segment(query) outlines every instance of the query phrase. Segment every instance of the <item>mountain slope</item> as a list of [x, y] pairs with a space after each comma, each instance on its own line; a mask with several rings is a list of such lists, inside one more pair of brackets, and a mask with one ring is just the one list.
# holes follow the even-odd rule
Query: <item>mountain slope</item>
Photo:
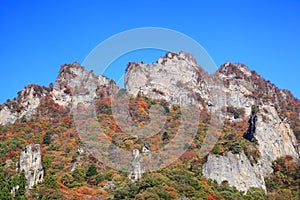
[[[255, 131], [252, 133], [254, 137], [259, 156], [255, 159], [255, 163], [250, 161], [252, 154], [246, 156], [243, 148], [240, 152], [234, 152], [230, 150], [223, 152], [222, 155], [209, 155], [203, 167], [203, 175], [207, 177], [216, 180], [220, 184], [224, 181], [228, 181], [229, 185], [234, 186], [238, 189], [246, 192], [251, 187], [260, 187], [266, 190], [264, 178], [273, 172], [272, 166], [272, 162], [278, 158], [289, 154], [295, 158], [299, 158], [299, 150], [295, 136], [290, 124], [290, 120], [285, 115], [287, 106], [294, 103], [299, 107], [299, 101], [294, 98], [288, 91], [279, 89], [270, 82], [265, 80], [255, 72], [248, 69], [245, 65], [241, 64], [225, 63], [213, 76], [218, 78], [223, 82], [222, 92], [226, 100], [215, 102], [214, 107], [221, 107], [226, 110], [230, 109], [244, 113], [242, 117], [238, 117], [227, 115], [225, 117], [228, 123], [238, 123], [244, 120], [249, 120], [255, 117]], [[213, 90], [210, 89], [220, 82], [212, 81], [208, 81], [207, 74], [201, 72], [201, 67], [194, 62], [194, 59], [187, 58], [184, 53], [177, 54], [171, 53], [167, 53], [166, 57], [160, 59], [157, 63], [152, 65], [146, 64], [129, 64], [127, 69], [125, 86], [128, 91], [133, 94], [137, 94], [137, 88], [144, 93], [154, 98], [163, 98], [174, 103], [179, 102], [172, 100], [180, 96], [185, 95], [192, 98], [187, 100], [190, 103], [197, 102], [198, 105], [206, 106], [202, 102], [214, 102], [211, 97]], [[294, 121], [292, 127], [299, 126], [299, 118], [297, 125]], [[142, 77], [137, 82], [135, 77]], [[297, 112], [293, 116], [300, 116]], [[198, 102], [194, 97], [198, 96]], [[228, 135], [235, 133], [226, 133]], [[183, 102], [184, 106], [187, 102]], [[257, 107], [257, 111], [253, 110]], [[160, 93], [156, 94], [158, 90]]]
[[[19, 158], [19, 153], [26, 145], [34, 143], [41, 144], [42, 162], [45, 173], [44, 182], [27, 192], [27, 196], [38, 198], [45, 196], [49, 198], [80, 199], [93, 197], [103, 199], [110, 197], [118, 199], [130, 198], [197, 199], [225, 199], [259, 197], [266, 199], [275, 197], [280, 190], [283, 197], [295, 197], [300, 194], [297, 184], [299, 173], [297, 165], [299, 161], [300, 103], [289, 91], [279, 89], [243, 64], [224, 63], [214, 74], [207, 74], [189, 53], [176, 53], [168, 52], [164, 57], [159, 58], [156, 64], [129, 63], [126, 70], [125, 90], [120, 88], [111, 80], [101, 75], [97, 76], [76, 63], [62, 65], [55, 84], [48, 87], [29, 85], [18, 93], [18, 97], [0, 106], [0, 156], [6, 179], [10, 180], [9, 172], [15, 174], [15, 167]], [[194, 140], [186, 148], [184, 153], [169, 166], [154, 172], [144, 172], [141, 180], [133, 183], [127, 177], [127, 169], [118, 171], [108, 167], [104, 161], [98, 158], [92, 149], [84, 143], [74, 117], [74, 108], [83, 110], [88, 113], [92, 107], [94, 112], [86, 117], [94, 116], [93, 124], [101, 129], [101, 134], [105, 134], [108, 141], [120, 148], [129, 152], [135, 149], [141, 151], [146, 147], [153, 156], [160, 148], [172, 143], [180, 129], [183, 113], [189, 105], [197, 106], [199, 110], [199, 125]], [[151, 124], [151, 108], [155, 105], [163, 106], [166, 119], [162, 127], [157, 124]], [[121, 121], [114, 110], [123, 108], [117, 97], [128, 94], [128, 115], [131, 121]], [[206, 134], [217, 134], [218, 139], [209, 152], [205, 151], [199, 154], [201, 148], [209, 138]], [[142, 130], [149, 138], [139, 137], [134, 128], [128, 129], [125, 125], [129, 123], [134, 127], [150, 127]], [[212, 127], [214, 114], [218, 110], [222, 121], [222, 127]], [[278, 184], [278, 177], [289, 183]], [[120, 160], [116, 152], [114, 159]], [[151, 130], [158, 130], [154, 135]], [[261, 191], [268, 191], [268, 195]], [[8, 188], [13, 186], [8, 184]]]

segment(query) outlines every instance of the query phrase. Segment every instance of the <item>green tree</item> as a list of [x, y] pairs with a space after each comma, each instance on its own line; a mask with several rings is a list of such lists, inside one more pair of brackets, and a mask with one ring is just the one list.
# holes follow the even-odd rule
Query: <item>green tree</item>
[[71, 187], [72, 183], [73, 185], [74, 179], [69, 173], [66, 173], [66, 175], [65, 173], [61, 179], [61, 183], [62, 183], [66, 186]]
[[55, 176], [51, 174], [47, 174], [44, 182], [44, 185], [51, 188], [56, 189], [58, 188], [57, 180]]
[[1, 186], [0, 193], [0, 199], [3, 200], [11, 200], [13, 199], [10, 191], [7, 186], [8, 185], [3, 184], [3, 186]]
[[104, 174], [98, 174], [96, 177], [96, 185], [97, 185], [101, 182], [105, 180], [106, 178]]
[[50, 132], [46, 132], [46, 133], [43, 140], [43, 144], [49, 145], [51, 142], [51, 133]]
[[27, 180], [25, 175], [25, 171], [23, 169], [19, 176], [19, 180], [17, 180], [15, 181], [19, 184], [16, 185], [19, 185], [19, 188], [16, 193], [15, 198], [18, 199], [23, 199], [23, 198], [25, 195], [26, 186], [28, 185]]
[[72, 173], [73, 178], [77, 181], [79, 182], [83, 182], [85, 180], [86, 170], [83, 168], [76, 168]]
[[256, 115], [259, 111], [259, 106], [257, 105], [252, 105], [251, 110], [252, 115]]
[[56, 157], [53, 155], [46, 154], [44, 157], [42, 163], [43, 161], [43, 166], [46, 171], [47, 173], [48, 171], [48, 170], [52, 168], [53, 165], [52, 160]]
[[164, 132], [162, 136], [162, 140], [165, 141], [165, 140], [169, 140], [170, 137], [168, 133], [166, 132]]
[[86, 173], [86, 178], [88, 178], [97, 174], [97, 168], [95, 164], [94, 163], [90, 163], [90, 164]]
[[4, 172], [2, 168], [0, 168], [0, 199], [3, 200], [11, 200], [12, 198], [11, 191], [10, 193], [9, 187], [10, 189], [9, 182], [5, 177]]
[[247, 193], [244, 197], [244, 199], [249, 200], [263, 200], [267, 199], [267, 195], [266, 195], [265, 191], [259, 188], [255, 188], [251, 187], [247, 192]]

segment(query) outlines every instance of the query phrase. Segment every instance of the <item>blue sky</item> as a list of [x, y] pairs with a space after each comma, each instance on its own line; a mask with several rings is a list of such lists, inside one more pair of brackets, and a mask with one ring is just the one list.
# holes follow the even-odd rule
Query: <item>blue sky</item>
[[[213, 0], [201, 1], [178, 1], [174, 0], [130, 1], [96, 1], [89, 0], [85, 1], [67, 0], [62, 1], [56, 0], [34, 1], [30, 0], [24, 1], [0, 0], [0, 48], [1, 68], [0, 91], [0, 103], [15, 97], [17, 92], [30, 83], [34, 83], [47, 86], [56, 79], [61, 64], [68, 63], [75, 61], [81, 63], [91, 50], [104, 40], [115, 34], [129, 29], [141, 27], [162, 27], [172, 29], [183, 33], [193, 38], [205, 48], [218, 66], [227, 61], [244, 63], [252, 69], [281, 88], [289, 89], [300, 99], [300, 89], [299, 85], [300, 66], [298, 58], [300, 57], [300, 0], [272, 1], [247, 0], [241, 1], [236, 0], [218, 1]], [[154, 51], [155, 52], [127, 56], [116, 63], [124, 70], [128, 61], [137, 61], [154, 62], [162, 52]]]

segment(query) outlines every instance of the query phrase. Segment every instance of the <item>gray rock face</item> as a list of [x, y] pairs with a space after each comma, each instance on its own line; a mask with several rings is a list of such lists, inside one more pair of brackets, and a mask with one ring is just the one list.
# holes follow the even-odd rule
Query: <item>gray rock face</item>
[[75, 62], [68, 65], [63, 65], [61, 68], [55, 84], [52, 91], [49, 90], [49, 88], [33, 85], [26, 86], [23, 90], [19, 92], [17, 98], [0, 106], [0, 125], [3, 125], [13, 123], [17, 120], [21, 119], [22, 117], [29, 118], [36, 113], [36, 110], [40, 104], [41, 98], [48, 95], [58, 104], [64, 107], [77, 104], [79, 102], [88, 104], [92, 103], [96, 96], [97, 96], [96, 91], [101, 87], [107, 87], [110, 83], [109, 79], [101, 75], [97, 76], [93, 74], [93, 72], [85, 70], [84, 67]]
[[96, 96], [96, 92], [99, 87], [105, 85], [109, 85], [109, 80], [105, 77], [100, 75], [97, 77], [93, 72], [85, 70], [84, 68], [77, 63], [73, 63], [69, 65], [63, 65], [60, 70], [58, 77], [53, 89], [52, 94], [54, 101], [60, 105], [66, 106], [71, 104], [75, 105], [79, 102], [87, 104], [91, 104]]
[[207, 159], [207, 163], [203, 167], [203, 176], [216, 180], [220, 185], [223, 181], [227, 181], [231, 186], [235, 186], [239, 190], [244, 192], [251, 187], [258, 187], [262, 188], [266, 190], [264, 178], [260, 172], [258, 167], [253, 167], [243, 151], [241, 154], [234, 154], [229, 152], [222, 156], [213, 155], [213, 154], [209, 155]]
[[202, 102], [201, 99], [208, 98], [208, 87], [204, 76], [207, 75], [190, 54], [180, 52], [179, 54], [168, 52], [166, 56], [158, 59], [157, 63], [153, 64], [131, 63], [130, 62], [126, 70], [125, 87], [129, 93], [134, 95], [143, 94], [155, 99], [165, 99], [173, 104], [190, 105], [197, 105], [202, 106]]
[[[128, 92], [134, 95], [143, 94], [158, 99], [164, 99], [172, 104], [177, 103], [181, 103], [181, 105], [199, 105], [199, 107], [204, 107], [208, 106], [210, 111], [214, 109], [228, 106], [232, 106], [245, 109], [245, 117], [250, 118], [252, 114], [252, 105], [259, 105], [260, 111], [257, 115], [254, 136], [258, 143], [258, 149], [261, 156], [256, 164], [251, 163], [244, 152], [237, 154], [229, 152], [222, 156], [208, 155], [207, 163], [203, 166], [203, 173], [205, 177], [214, 179], [220, 182], [227, 180], [231, 186], [235, 186], [238, 189], [245, 192], [251, 187], [258, 187], [266, 189], [264, 178], [272, 172], [272, 162], [279, 157], [286, 155], [290, 155], [296, 158], [299, 157], [295, 147], [297, 146], [295, 137], [287, 121], [280, 118], [275, 106], [279, 107], [279, 99], [288, 98], [285, 92], [280, 91], [272, 84], [264, 80], [256, 73], [249, 70], [245, 65], [228, 63], [224, 64], [216, 73], [211, 76], [207, 75], [189, 54], [182, 53], [176, 54], [172, 53], [168, 53], [165, 57], [159, 58], [156, 64], [132, 63], [129, 64], [126, 71], [125, 86]], [[213, 89], [217, 85], [225, 97], [224, 101], [214, 102], [218, 99], [213, 96], [222, 96], [215, 93]], [[267, 101], [258, 97], [265, 95], [273, 97], [273, 101]], [[238, 119], [228, 116], [223, 116], [230, 120], [238, 122]], [[221, 79], [224, 84], [218, 85], [216, 81]], [[141, 167], [136, 165], [136, 170]], [[202, 104], [206, 101], [206, 105]]]
[[4, 105], [2, 109], [0, 109], [0, 125], [10, 124], [23, 117], [29, 117], [34, 114], [40, 102], [40, 97], [48, 92], [45, 88], [34, 85], [31, 85], [26, 87], [19, 93], [19, 97], [11, 102], [11, 105], [5, 104]]
[[284, 119], [280, 119], [276, 110], [273, 106], [267, 105], [262, 105], [262, 111], [258, 115], [256, 131], [254, 135], [258, 142], [258, 148], [261, 155], [260, 163], [261, 167], [261, 171], [264, 176], [266, 176], [273, 172], [271, 167], [271, 163], [278, 158], [286, 155], [290, 155], [296, 158], [300, 157], [299, 156], [296, 149], [296, 139], [294, 134], [290, 127], [289, 123]]
[[116, 189], [116, 184], [115, 186], [114, 182], [110, 181], [108, 181], [107, 184], [100, 188], [100, 189], [108, 191], [112, 191]]
[[[250, 96], [252, 95], [252, 94], [255, 90], [254, 84], [247, 80], [245, 79], [249, 79], [252, 75], [252, 73], [248, 68], [241, 64], [233, 64], [228, 62], [223, 65], [221, 69], [218, 70], [214, 75], [218, 77], [224, 81], [224, 85], [226, 85], [226, 86], [223, 91], [226, 95], [226, 105], [224, 106], [233, 106], [239, 108], [244, 108], [247, 116], [251, 116], [251, 106], [256, 104], [256, 100]], [[235, 68], [234, 72], [229, 72], [234, 68]]]
[[21, 151], [20, 157], [20, 161], [19, 165], [20, 165], [19, 171], [21, 172], [23, 170], [25, 171], [25, 175], [27, 179], [28, 183], [28, 189], [30, 189], [35, 185], [42, 182], [44, 177], [44, 171], [42, 165], [42, 155], [41, 151], [40, 146], [39, 144], [31, 144], [27, 146]]
[[19, 189], [20, 188], [18, 184], [17, 186], [12, 187], [11, 192], [12, 196], [15, 197], [16, 193]]
[[290, 155], [298, 159], [299, 156], [296, 150], [296, 139], [288, 123], [280, 119], [274, 107], [265, 105], [263, 107], [265, 111], [262, 111], [257, 114], [256, 130], [254, 136], [258, 143], [258, 149], [261, 155], [256, 164], [252, 164], [244, 153], [236, 154], [229, 152], [221, 156], [213, 155], [209, 155], [206, 162], [203, 167], [203, 176], [216, 180], [219, 184], [226, 180], [228, 181], [229, 185], [234, 186], [239, 190], [246, 192], [251, 187], [258, 187], [266, 190], [264, 178], [273, 172], [272, 163], [276, 159], [285, 155]]
[[[249, 160], [243, 152], [239, 154], [233, 154], [229, 152], [221, 156], [209, 155], [206, 163], [203, 168], [203, 174], [205, 177], [215, 179], [218, 183], [227, 180], [230, 185], [235, 187], [239, 190], [246, 192], [251, 187], [258, 187], [266, 189], [264, 178], [273, 172], [272, 163], [276, 159], [285, 155], [290, 155], [296, 158], [300, 158], [296, 148], [297, 144], [295, 136], [287, 120], [280, 117], [275, 107], [278, 102], [279, 97], [274, 85], [266, 82], [266, 93], [269, 95], [274, 97], [275, 101], [264, 101], [260, 99], [255, 99], [254, 94], [259, 87], [253, 80], [261, 81], [257, 76], [253, 79], [253, 73], [243, 65], [234, 65], [228, 62], [216, 75], [227, 81], [227, 87], [224, 89], [227, 94], [227, 105], [233, 105], [233, 106], [246, 109], [246, 116], [250, 118], [252, 105], [259, 105], [260, 110], [257, 114], [257, 120], [255, 124], [255, 129], [254, 136], [258, 143], [258, 149], [261, 155], [256, 164], [251, 164]], [[231, 69], [228, 67], [235, 68], [235, 73], [228, 73]], [[278, 93], [284, 97], [284, 92], [282, 92]]]
[[141, 178], [142, 173], [141, 162], [141, 158], [140, 153], [138, 149], [134, 149], [133, 152], [133, 159], [131, 165], [131, 170], [129, 176], [128, 174], [128, 178], [132, 179], [133, 180], [137, 180]]

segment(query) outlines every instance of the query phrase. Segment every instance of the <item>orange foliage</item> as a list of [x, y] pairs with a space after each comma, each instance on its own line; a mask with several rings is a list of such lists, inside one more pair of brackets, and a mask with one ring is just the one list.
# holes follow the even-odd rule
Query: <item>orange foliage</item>
[[207, 199], [210, 200], [216, 200], [218, 199], [213, 196], [214, 195], [209, 194], [208, 195]]
[[81, 193], [79, 194], [91, 195], [91, 196], [96, 194], [98, 192], [94, 189], [90, 188], [86, 186], [84, 186], [76, 188], [76, 192]]
[[174, 199], [178, 199], [178, 193], [176, 189], [170, 186], [163, 186], [163, 189], [167, 191], [168, 191], [169, 195]]

